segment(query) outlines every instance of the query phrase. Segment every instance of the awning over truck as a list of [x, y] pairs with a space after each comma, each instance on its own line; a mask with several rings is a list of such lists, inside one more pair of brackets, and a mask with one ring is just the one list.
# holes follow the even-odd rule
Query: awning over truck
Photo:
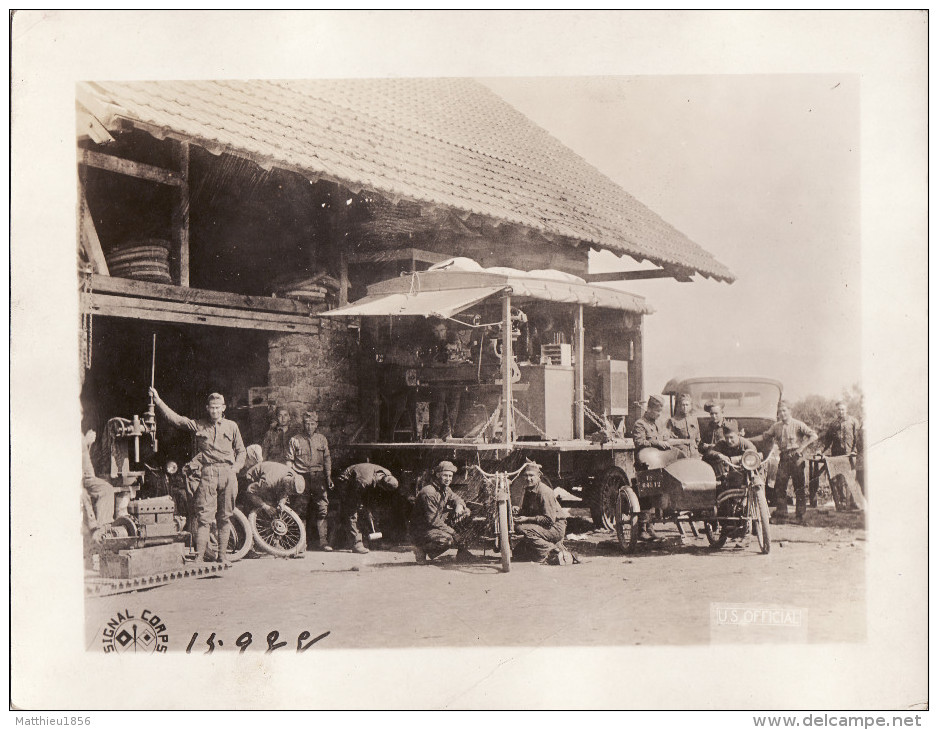
[[321, 316], [366, 316], [387, 315], [396, 316], [451, 317], [490, 296], [502, 291], [504, 287], [478, 287], [452, 290], [398, 293], [367, 296], [346, 307], [322, 313]]
[[509, 292], [512, 297], [573, 304], [645, 314], [653, 313], [642, 297], [611, 288], [570, 281], [538, 278], [519, 272], [515, 276], [488, 272], [440, 271], [414, 272], [409, 276], [377, 283], [368, 287], [367, 296], [345, 307], [323, 313], [319, 316], [369, 316], [382, 315], [451, 316], [488, 297], [503, 291]]

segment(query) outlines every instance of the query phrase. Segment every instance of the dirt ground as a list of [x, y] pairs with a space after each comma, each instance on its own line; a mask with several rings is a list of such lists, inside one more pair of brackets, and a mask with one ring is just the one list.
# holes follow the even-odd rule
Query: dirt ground
[[738, 604], [758, 608], [780, 607], [789, 611], [775, 617], [796, 617], [797, 631], [780, 627], [768, 640], [817, 643], [862, 641], [866, 638], [865, 537], [861, 513], [835, 513], [832, 507], [809, 511], [806, 525], [772, 525], [772, 553], [761, 556], [754, 540], [747, 550], [734, 547], [732, 541], [719, 552], [709, 548], [705, 537], [680, 536], [673, 525], [660, 527], [657, 543], [641, 543], [633, 555], [622, 554], [613, 532], [593, 531], [584, 511], [575, 509], [569, 522], [567, 543], [583, 563], [564, 567], [514, 562], [510, 573], [503, 574], [496, 554], [481, 555], [477, 564], [457, 564], [445, 555], [436, 565], [418, 566], [408, 546], [381, 546], [363, 557], [349, 552], [310, 553], [303, 559], [245, 558], [219, 576], [181, 581], [132, 593], [86, 599], [86, 640], [89, 651], [102, 651], [103, 632], [118, 614], [158, 616], [171, 651], [206, 652], [210, 635], [216, 651], [238, 651], [238, 638], [247, 651], [265, 651], [271, 631], [279, 632], [271, 643], [287, 642], [278, 651], [295, 651], [328, 632], [312, 649], [359, 648], [517, 646], [684, 645], [743, 639], [754, 634], [715, 632], [712, 604]]

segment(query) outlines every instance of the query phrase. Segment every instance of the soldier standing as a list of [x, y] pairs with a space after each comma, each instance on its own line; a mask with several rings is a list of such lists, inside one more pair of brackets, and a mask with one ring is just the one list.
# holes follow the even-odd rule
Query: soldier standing
[[773, 441], [780, 448], [780, 459], [775, 484], [776, 509], [772, 519], [779, 520], [788, 515], [787, 490], [788, 480], [792, 481], [796, 502], [796, 520], [803, 521], [806, 510], [805, 479], [805, 466], [804, 451], [818, 440], [818, 434], [802, 421], [792, 418], [790, 405], [785, 401], [781, 401], [778, 408], [779, 420], [760, 437], [754, 440], [766, 445]]
[[307, 523], [307, 535], [309, 540], [311, 523], [315, 520], [320, 549], [327, 552], [332, 552], [328, 537], [328, 519], [329, 493], [332, 489], [331, 470], [331, 457], [327, 440], [323, 435], [317, 432], [318, 416], [315, 411], [309, 411], [303, 414], [303, 433], [292, 436], [287, 447], [286, 464], [290, 469], [304, 477], [307, 487], [305, 495], [295, 495], [294, 508]]
[[[237, 474], [244, 464], [246, 453], [238, 425], [234, 422], [223, 417], [226, 408], [224, 398], [219, 392], [208, 395], [206, 406], [207, 418], [196, 420], [180, 416], [161, 400], [155, 388], [150, 387], [149, 392], [159, 410], [173, 426], [191, 431], [195, 436], [198, 453], [190, 463], [193, 467], [192, 474], [198, 485], [194, 495], [194, 511], [196, 519], [195, 541], [196, 561], [201, 562], [209, 542], [213, 511], [217, 525], [219, 545], [227, 545], [230, 531], [230, 517], [234, 510], [238, 491]], [[225, 550], [218, 550], [218, 562], [230, 562]]]
[[285, 406], [277, 407], [276, 416], [276, 421], [266, 433], [262, 442], [263, 460], [286, 463], [287, 459], [287, 452], [291, 435], [291, 416], [289, 411]]

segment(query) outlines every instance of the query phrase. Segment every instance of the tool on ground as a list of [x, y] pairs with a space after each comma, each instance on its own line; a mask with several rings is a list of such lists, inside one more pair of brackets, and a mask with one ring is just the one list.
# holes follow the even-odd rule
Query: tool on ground
[[368, 536], [369, 541], [378, 540], [383, 537], [383, 533], [376, 531], [374, 524], [373, 517], [370, 511], [368, 513], [368, 520], [371, 530]]

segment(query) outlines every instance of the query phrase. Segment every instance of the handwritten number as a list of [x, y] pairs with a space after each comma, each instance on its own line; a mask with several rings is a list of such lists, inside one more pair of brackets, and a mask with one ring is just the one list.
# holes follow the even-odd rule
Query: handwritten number
[[297, 653], [301, 653], [304, 652], [316, 643], [325, 638], [331, 633], [330, 630], [312, 639], [307, 645], [303, 646], [302, 642], [310, 636], [309, 631], [303, 631], [299, 636], [297, 642]]
[[216, 635], [213, 631], [206, 641], [207, 646], [209, 647], [205, 654], [212, 654], [215, 648], [214, 640]]
[[195, 643], [198, 636], [198, 632], [194, 632], [188, 645], [186, 649], [187, 654], [191, 653], [191, 651]]
[[239, 653], [244, 653], [249, 645], [252, 643], [252, 634], [249, 632], [245, 632], [241, 635], [240, 635], [236, 641], [236, 645], [241, 648], [240, 649]]
[[265, 653], [271, 653], [276, 649], [281, 648], [287, 645], [286, 641], [278, 643], [276, 642], [279, 637], [279, 631], [274, 630], [267, 635], [267, 642], [268, 648]]

